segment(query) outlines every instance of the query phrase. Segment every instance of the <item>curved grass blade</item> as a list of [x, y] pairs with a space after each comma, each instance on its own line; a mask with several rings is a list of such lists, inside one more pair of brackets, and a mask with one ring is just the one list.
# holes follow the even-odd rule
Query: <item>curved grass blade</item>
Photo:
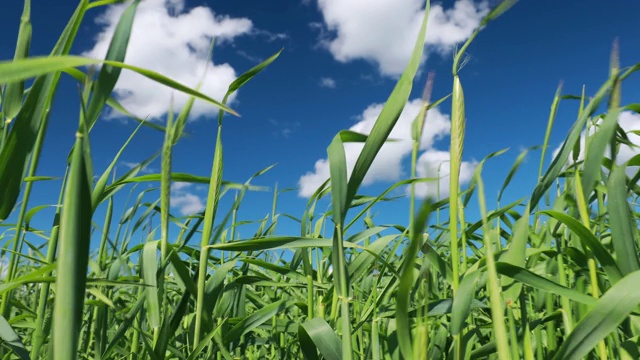
[[0, 338], [7, 344], [8, 344], [15, 354], [21, 359], [26, 360], [30, 360], [29, 352], [25, 348], [21, 340], [12, 327], [7, 321], [4, 317], [0, 316]]
[[497, 201], [500, 202], [503, 194], [509, 184], [513, 178], [513, 177], [522, 164], [526, 157], [529, 151], [538, 147], [536, 146], [529, 149], [526, 149], [519, 154], [504, 181], [502, 186], [499, 191]]
[[220, 322], [214, 329], [204, 336], [202, 340], [194, 349], [192, 353], [188, 356], [187, 360], [196, 360], [203, 350], [210, 344], [214, 337], [214, 336], [219, 335], [220, 330], [225, 323], [226, 323], [226, 319]]
[[347, 191], [347, 195], [344, 203], [349, 204], [353, 199], [367, 172], [381, 148], [384, 144], [399, 118], [410, 95], [412, 88], [414, 79], [417, 73], [423, 53], [429, 9], [429, 0], [427, 0], [426, 10], [422, 22], [418, 37], [416, 40], [411, 57], [408, 64], [387, 100], [372, 129], [355, 164], [348, 183]]
[[561, 212], [549, 210], [539, 212], [539, 213], [548, 215], [564, 224], [579, 237], [580, 241], [591, 249], [595, 257], [600, 263], [608, 277], [610, 282], [614, 284], [623, 277], [622, 273], [615, 260], [602, 244], [595, 236], [595, 235], [577, 220]]
[[540, 290], [562, 296], [581, 303], [589, 305], [595, 303], [595, 298], [575, 290], [565, 287], [538, 275], [524, 268], [504, 262], [496, 262], [496, 269], [500, 274], [514, 279], [524, 284]]
[[585, 199], [589, 199], [597, 180], [600, 176], [602, 172], [602, 163], [607, 146], [612, 140], [615, 135], [615, 132], [618, 125], [618, 120], [620, 113], [620, 108], [608, 113], [600, 125], [598, 130], [589, 141], [584, 164], [583, 185], [583, 195]]
[[[108, 179], [113, 169], [114, 169], [122, 154], [138, 131], [142, 125], [142, 122], [131, 134], [127, 140], [120, 149], [114, 157], [112, 161], [97, 181], [92, 192], [92, 205], [94, 212], [98, 205], [107, 198], [105, 195], [105, 191], [107, 184]], [[112, 191], [109, 195], [113, 195]]]
[[[24, 81], [16, 81], [18, 82], [7, 83], [2, 101], [2, 113], [7, 121], [6, 126], [18, 113], [22, 105], [24, 90]], [[30, 20], [31, 0], [25, 0], [23, 12], [20, 21], [20, 25], [16, 47], [14, 56], [14, 60], [20, 60], [28, 57], [32, 34], [32, 26]]]
[[117, 344], [120, 340], [124, 338], [127, 331], [132, 325], [135, 319], [138, 314], [143, 308], [146, 301], [146, 292], [143, 291], [140, 296], [135, 303], [124, 317], [118, 328], [115, 332], [113, 336], [105, 348], [102, 358], [107, 359], [115, 349]]
[[272, 63], [278, 58], [284, 49], [281, 49], [273, 55], [244, 73], [234, 80], [230, 85], [228, 89], [227, 94], [232, 94], [243, 86], [250, 80]]
[[317, 353], [319, 352], [322, 357], [327, 360], [342, 360], [342, 355], [341, 350], [342, 346], [339, 338], [325, 320], [321, 318], [315, 318], [307, 321], [300, 325], [298, 329], [298, 337], [301, 345], [301, 349], [306, 359], [311, 360], [319, 359]]
[[17, 61], [6, 61], [0, 62], [0, 83], [5, 83], [25, 80], [37, 76], [62, 71], [68, 68], [92, 65], [103, 64], [130, 70], [161, 84], [195, 97], [216, 106], [223, 111], [239, 116], [237, 112], [217, 101], [178, 82], [156, 72], [117, 61], [105, 60], [97, 60], [84, 57], [64, 55], [63, 56], [34, 57]]
[[609, 212], [609, 219], [611, 230], [612, 241], [620, 271], [624, 275], [640, 270], [640, 263], [638, 259], [638, 251], [636, 247], [635, 234], [634, 227], [635, 221], [630, 212], [628, 200], [628, 189], [626, 181], [626, 167], [623, 165], [614, 169], [609, 178], [607, 186], [609, 199], [607, 208]]
[[[528, 205], [520, 219], [519, 218], [515, 224], [509, 247], [504, 255], [499, 259], [503, 262], [522, 267], [525, 267], [526, 250], [529, 234], [530, 210]], [[520, 295], [521, 289], [521, 285], [513, 282], [512, 280], [507, 278], [502, 280], [501, 284], [503, 288], [503, 297], [508, 304], [514, 303]]]
[[[96, 81], [93, 85], [91, 99], [88, 105], [87, 114], [87, 123], [90, 129], [93, 127], [112, 92], [117, 82], [122, 69], [108, 64], [102, 67]], [[106, 54], [105, 60], [124, 62], [136, 12], [140, 0], [135, 0], [126, 8], [120, 17], [115, 29]]]
[[610, 77], [601, 87], [593, 97], [582, 112], [578, 119], [573, 125], [568, 134], [560, 150], [552, 162], [549, 168], [536, 186], [531, 196], [530, 204], [532, 209], [536, 207], [538, 202], [560, 174], [568, 159], [570, 154], [573, 150], [578, 142], [582, 131], [587, 121], [597, 109], [608, 93], [616, 77]]
[[[36, 138], [42, 125], [47, 123], [48, 112], [46, 110], [50, 106], [60, 74], [50, 74], [36, 78], [28, 93], [23, 105], [7, 138], [3, 144], [0, 153], [0, 188], [5, 192], [0, 199], [0, 222], [7, 218], [15, 205], [20, 192], [20, 185], [22, 181], [22, 177], [27, 165], [27, 158], [33, 151], [36, 144]], [[88, 0], [81, 0], [73, 15], [67, 24], [51, 53], [53, 55], [68, 54], [86, 10]], [[35, 159], [32, 165], [33, 172], [27, 175], [33, 175], [37, 166], [38, 157], [34, 155]], [[26, 79], [12, 81], [0, 81], [0, 84], [25, 80]], [[6, 309], [6, 299], [3, 299], [2, 307]], [[30, 61], [27, 59], [22, 59], [17, 62]], [[27, 199], [29, 194], [24, 194]]]
[[627, 275], [610, 288], [597, 302], [577, 325], [555, 355], [554, 359], [561, 360], [559, 359], [578, 360], [584, 358], [597, 344], [618, 327], [620, 323], [628, 317], [640, 302], [640, 289], [637, 285], [640, 280], [640, 271], [636, 271]]
[[239, 322], [227, 332], [223, 336], [223, 340], [226, 342], [237, 341], [243, 335], [254, 329], [270, 319], [279, 312], [289, 308], [295, 303], [290, 300], [282, 300], [266, 306], [248, 316]]
[[547, 126], [541, 152], [538, 175], [538, 179], [542, 178], [543, 169], [545, 161], [546, 154], [548, 147], [550, 137], [552, 128], [555, 121], [557, 110], [561, 99], [562, 83], [560, 83], [557, 89], [554, 97], [552, 102], [550, 114], [548, 119]]

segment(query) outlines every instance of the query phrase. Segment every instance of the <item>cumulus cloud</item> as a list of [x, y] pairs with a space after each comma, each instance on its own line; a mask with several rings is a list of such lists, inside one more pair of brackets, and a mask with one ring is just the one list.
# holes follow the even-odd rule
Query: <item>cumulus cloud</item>
[[335, 88], [336, 86], [336, 81], [332, 78], [328, 77], [324, 77], [320, 79], [320, 85], [321, 87], [330, 88]]
[[[214, 99], [221, 100], [228, 86], [236, 77], [236, 71], [228, 64], [217, 64], [207, 63], [211, 40], [214, 36], [217, 44], [232, 42], [236, 37], [248, 34], [252, 31], [253, 25], [249, 19], [216, 14], [209, 7], [201, 6], [185, 10], [185, 0], [144, 0], [138, 7], [125, 60], [126, 63], [156, 71], [190, 87], [195, 87], [205, 75], [201, 91]], [[176, 111], [183, 107], [189, 96], [124, 69], [115, 88], [116, 96], [126, 109], [139, 117], [158, 118], [167, 112], [172, 99]], [[93, 47], [82, 55], [103, 60], [120, 16], [128, 4], [110, 5], [105, 12], [96, 18], [95, 22], [102, 28], [95, 38]], [[214, 112], [216, 108], [202, 101], [196, 100], [192, 112], [194, 117]], [[118, 114], [109, 114], [112, 118]]]
[[[616, 163], [619, 165], [626, 162], [636, 155], [640, 154], [640, 136], [636, 132], [640, 133], [640, 114], [628, 111], [624, 111], [620, 113], [618, 120], [618, 124], [627, 135], [631, 143], [638, 146], [632, 147], [625, 145], [621, 145], [618, 153], [616, 157]], [[580, 137], [580, 152], [578, 155], [578, 160], [580, 161], [584, 160], [584, 151], [586, 140], [586, 131], [583, 130]], [[637, 166], [631, 166], [626, 169], [628, 176], [634, 176], [639, 169]], [[589, 137], [591, 138], [597, 130], [596, 126], [589, 129]], [[560, 145], [553, 151], [553, 158], [555, 158], [559, 152], [562, 145]], [[605, 151], [605, 156], [609, 158], [611, 157], [611, 152], [608, 146]], [[571, 152], [568, 161], [568, 165], [573, 164], [573, 152]], [[596, 121], [596, 125], [598, 125], [604, 120], [600, 119]]]
[[[421, 178], [432, 178], [440, 180], [416, 184], [415, 188], [416, 194], [419, 198], [430, 197], [440, 199], [448, 197], [450, 189], [449, 186], [449, 169], [450, 153], [446, 151], [442, 151], [434, 149], [430, 149], [422, 153], [418, 159], [416, 168], [417, 176]], [[469, 182], [477, 165], [476, 161], [469, 162], [463, 161], [460, 168], [459, 183], [464, 184]]]
[[[323, 17], [324, 27], [321, 31], [321, 43], [339, 62], [347, 62], [358, 59], [367, 60], [377, 65], [382, 75], [396, 76], [401, 74], [409, 60], [424, 14], [424, 0], [318, 0], [318, 5]], [[470, 0], [456, 0], [451, 8], [446, 9], [440, 4], [432, 4], [429, 17], [426, 39], [427, 50], [433, 50], [443, 53], [451, 52], [455, 45], [466, 40], [480, 23], [482, 17], [488, 13], [489, 7], [487, 1], [477, 2]]]
[[[422, 104], [422, 100], [416, 99], [407, 103], [389, 137], [397, 141], [385, 143], [378, 154], [364, 180], [363, 185], [368, 185], [381, 181], [397, 181], [408, 175], [403, 166], [403, 160], [409, 156], [412, 148], [411, 131], [411, 125], [418, 113]], [[424, 151], [420, 158], [418, 171], [420, 176], [424, 174], [429, 174], [429, 168], [435, 162], [443, 161], [443, 153], [434, 149], [435, 142], [450, 133], [450, 121], [449, 116], [442, 113], [435, 107], [429, 111], [422, 138], [420, 140], [420, 150]], [[299, 195], [303, 197], [310, 197], [320, 185], [330, 177], [329, 162], [327, 158], [317, 160], [312, 171], [307, 173], [300, 178], [298, 183], [300, 187]], [[349, 129], [359, 133], [369, 134], [382, 109], [385, 104], [372, 104], [364, 110], [362, 114], [358, 116], [358, 122]], [[360, 143], [345, 143], [345, 149], [348, 172], [349, 176], [364, 145]], [[448, 182], [444, 181], [440, 190], [442, 194], [448, 193]], [[429, 185], [421, 185], [423, 195], [430, 194]], [[462, 166], [473, 168], [473, 164], [466, 163]], [[445, 175], [445, 171], [441, 171], [441, 175]]]
[[180, 182], [174, 182], [171, 186], [171, 192], [170, 199], [171, 207], [177, 208], [181, 215], [192, 215], [205, 209], [205, 206], [201, 198], [188, 190], [192, 187], [192, 183]]

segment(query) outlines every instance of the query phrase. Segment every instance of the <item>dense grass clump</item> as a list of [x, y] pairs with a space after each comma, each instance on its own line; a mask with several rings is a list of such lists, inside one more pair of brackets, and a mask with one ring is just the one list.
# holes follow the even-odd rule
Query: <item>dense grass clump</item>
[[[559, 152], [545, 172], [548, 141], [559, 102], [577, 97], [563, 96], [560, 87], [553, 99], [547, 133], [543, 143], [537, 185], [525, 199], [501, 207], [499, 198], [524, 159], [524, 152], [517, 160], [500, 190], [497, 209], [488, 211], [481, 174], [485, 161], [503, 152], [492, 153], [479, 164], [470, 186], [462, 192], [458, 185], [465, 133], [465, 101], [460, 70], [463, 53], [478, 34], [479, 28], [454, 56], [451, 96], [431, 102], [429, 79], [422, 110], [413, 123], [412, 175], [376, 197], [358, 195], [360, 185], [403, 110], [420, 66], [427, 23], [427, 11], [410, 60], [369, 135], [342, 130], [327, 146], [331, 177], [311, 198], [301, 216], [277, 213], [278, 192], [276, 188], [270, 216], [260, 220], [254, 236], [238, 240], [236, 214], [246, 192], [257, 189], [251, 182], [236, 183], [223, 180], [223, 117], [237, 114], [226, 105], [227, 98], [277, 59], [279, 52], [236, 79], [220, 102], [154, 72], [123, 63], [138, 2], [134, 0], [123, 13], [104, 61], [68, 55], [87, 11], [119, 1], [81, 1], [49, 57], [30, 57], [30, 0], [26, 0], [14, 60], [0, 63], [2, 127], [0, 137], [0, 215], [7, 273], [0, 287], [0, 348], [3, 358], [40, 359], [339, 359], [523, 359], [639, 358], [640, 270], [638, 215], [633, 201], [639, 194], [639, 155], [624, 163], [616, 160], [620, 147], [632, 145], [617, 121], [621, 110], [639, 112], [638, 104], [620, 105], [621, 83], [640, 67], [620, 68], [614, 48], [609, 78], [592, 97], [580, 96], [580, 111]], [[111, 94], [123, 67], [192, 96], [179, 114], [169, 114], [163, 126], [132, 118], [165, 134], [161, 151], [124, 174], [115, 174], [114, 168], [136, 129], [102, 174], [94, 174], [90, 142], [93, 126], [106, 106], [127, 113]], [[30, 219], [49, 204], [32, 204], [32, 187], [54, 179], [38, 175], [38, 163], [47, 130], [49, 110], [61, 76], [71, 76], [81, 86], [78, 125], [50, 229], [31, 228]], [[450, 195], [446, 200], [416, 202], [414, 184], [430, 180], [415, 177], [418, 148], [429, 107], [451, 102]], [[172, 172], [172, 149], [181, 140], [194, 99], [206, 100], [220, 109], [210, 178]], [[207, 183], [207, 209], [196, 215], [178, 219], [170, 214], [170, 184], [175, 181]], [[399, 186], [411, 186], [407, 224], [379, 225], [369, 216], [371, 209]], [[349, 177], [343, 144], [363, 141], [364, 147]], [[282, 215], [299, 223], [300, 234], [275, 236]], [[134, 200], [119, 218], [114, 207], [114, 194], [129, 190]], [[504, 13], [515, 1], [503, 1], [483, 19], [480, 28]], [[464, 212], [477, 198], [482, 219], [470, 223]], [[161, 173], [143, 175], [141, 169], [159, 157]], [[223, 213], [219, 204], [222, 197], [235, 196], [231, 209]], [[449, 216], [440, 223], [432, 223], [430, 215], [444, 209]], [[331, 206], [326, 213], [316, 213], [316, 204], [326, 198]], [[140, 182], [160, 184], [152, 191], [138, 189]], [[144, 194], [159, 194], [153, 203], [142, 202]], [[97, 73], [81, 71], [88, 65], [100, 65]], [[105, 209], [103, 217], [97, 217], [96, 208]]]

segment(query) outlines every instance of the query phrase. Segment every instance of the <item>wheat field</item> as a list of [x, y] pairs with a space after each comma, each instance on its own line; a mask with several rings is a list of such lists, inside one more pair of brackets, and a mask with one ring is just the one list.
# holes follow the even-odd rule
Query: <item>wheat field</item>
[[[0, 195], [1, 255], [7, 271], [0, 286], [0, 352], [4, 359], [330, 359], [636, 359], [640, 357], [640, 263], [637, 200], [640, 155], [623, 164], [615, 158], [622, 146], [634, 146], [617, 122], [621, 111], [640, 112], [638, 104], [621, 105], [621, 86], [640, 66], [621, 67], [614, 46], [608, 78], [593, 95], [564, 95], [561, 88], [552, 96], [546, 136], [542, 139], [537, 185], [519, 201], [505, 205], [499, 199], [523, 163], [526, 151], [517, 158], [496, 199], [486, 199], [482, 174], [483, 164], [505, 151], [493, 152], [480, 162], [468, 187], [460, 189], [459, 178], [465, 139], [464, 72], [458, 73], [469, 45], [489, 23], [507, 14], [516, 1], [503, 1], [491, 11], [453, 59], [450, 94], [442, 99], [430, 99], [431, 78], [427, 83], [421, 111], [412, 124], [413, 147], [411, 176], [394, 184], [376, 197], [359, 194], [363, 180], [402, 112], [421, 68], [428, 17], [426, 13], [409, 63], [388, 98], [369, 136], [344, 130], [327, 143], [331, 178], [312, 195], [302, 215], [278, 213], [278, 187], [273, 188], [273, 204], [253, 235], [239, 239], [235, 229], [245, 221], [236, 216], [246, 193], [258, 189], [252, 182], [270, 169], [256, 169], [255, 176], [243, 183], [224, 180], [223, 137], [224, 120], [238, 115], [226, 102], [242, 86], [251, 86], [282, 53], [278, 52], [230, 83], [226, 96], [218, 100], [155, 72], [123, 63], [139, 0], [132, 1], [121, 17], [105, 59], [97, 60], [69, 54], [87, 13], [119, 0], [80, 1], [49, 56], [29, 57], [31, 2], [26, 0], [14, 60], [0, 62], [1, 108], [0, 161]], [[164, 143], [155, 155], [123, 174], [113, 171], [137, 130], [119, 142], [123, 145], [104, 172], [95, 174], [90, 138], [103, 136], [92, 128], [107, 107], [129, 115], [131, 119], [164, 134]], [[428, 108], [451, 106], [450, 195], [445, 199], [418, 200], [413, 189], [417, 183], [435, 180], [416, 177], [417, 156]], [[69, 151], [63, 180], [39, 175], [38, 168], [54, 96], [61, 77], [72, 77], [80, 87], [74, 146]], [[192, 96], [180, 113], [170, 113], [161, 124], [133, 117], [111, 94], [123, 68]], [[185, 125], [196, 98], [219, 107], [215, 148], [208, 178], [172, 171], [173, 146], [184, 140]], [[175, 181], [207, 184], [206, 209], [194, 216], [176, 217], [170, 213], [170, 187]], [[392, 191], [400, 187], [411, 187], [406, 224], [378, 225], [369, 215]], [[549, 138], [560, 102], [579, 101], [580, 110], [560, 149], [549, 166]], [[57, 180], [60, 198], [56, 204], [37, 203], [31, 196], [33, 187]], [[365, 145], [349, 177], [347, 169], [344, 143], [361, 142]], [[49, 229], [33, 229], [29, 221], [38, 211], [55, 206]], [[300, 231], [287, 236], [275, 235], [282, 217], [296, 220]], [[130, 201], [123, 210], [114, 206], [113, 195], [128, 192]], [[142, 168], [158, 158], [162, 164], [159, 173], [145, 174]], [[232, 208], [224, 213], [220, 206], [220, 198], [234, 198]], [[470, 207], [480, 207], [481, 219], [464, 216]], [[324, 199], [331, 205], [324, 213], [315, 206]], [[155, 194], [154, 203], [142, 202], [145, 193]], [[586, 129], [588, 136], [583, 144], [579, 138]], [[105, 208], [104, 217], [97, 217], [98, 208]]]

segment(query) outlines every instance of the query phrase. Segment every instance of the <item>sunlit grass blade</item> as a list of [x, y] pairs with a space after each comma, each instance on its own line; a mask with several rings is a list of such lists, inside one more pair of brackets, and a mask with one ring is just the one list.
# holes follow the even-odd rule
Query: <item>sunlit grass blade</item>
[[618, 265], [622, 274], [625, 275], [640, 270], [640, 262], [638, 258], [638, 254], [636, 236], [636, 229], [634, 229], [635, 220], [629, 209], [626, 167], [622, 166], [615, 168], [611, 174], [607, 186], [609, 200], [607, 208], [609, 212], [609, 219], [611, 230], [611, 237], [615, 252]]
[[[570, 130], [558, 153], [553, 160], [549, 168], [535, 188], [531, 196], [531, 205], [534, 209], [544, 194], [558, 177], [579, 140], [581, 132], [584, 128], [587, 121], [597, 109], [610, 90], [618, 75], [609, 78], [600, 88], [592, 98], [581, 113], [579, 117]], [[636, 69], [630, 69], [628, 73], [632, 70]]]
[[620, 109], [615, 109], [608, 113], [600, 125], [598, 130], [589, 140], [586, 152], [586, 158], [584, 164], [583, 187], [583, 195], [585, 199], [589, 198], [598, 178], [602, 175], [602, 162], [605, 155], [605, 150], [611, 142], [616, 130], [618, 123], [618, 118], [620, 114]]
[[342, 341], [342, 357], [345, 359], [352, 359], [352, 347], [350, 313], [349, 305], [350, 293], [350, 285], [347, 270], [347, 264], [344, 250], [343, 239], [343, 233], [344, 219], [347, 209], [347, 173], [346, 156], [343, 143], [340, 135], [336, 135], [327, 150], [330, 167], [332, 214], [334, 225], [334, 231], [332, 244], [331, 263], [333, 268], [334, 292], [340, 306], [340, 322]]
[[484, 255], [486, 259], [488, 280], [487, 285], [491, 310], [491, 319], [493, 331], [497, 346], [497, 351], [498, 359], [503, 360], [509, 359], [510, 348], [507, 337], [507, 331], [504, 318], [504, 310], [500, 293], [500, 280], [497, 272], [493, 253], [495, 241], [499, 241], [499, 234], [496, 234], [495, 229], [491, 229], [487, 220], [486, 203], [484, 196], [484, 187], [481, 174], [483, 168], [484, 162], [480, 162], [474, 173], [474, 176], [478, 185], [478, 198], [483, 225], [483, 247]]
[[[196, 307], [194, 338], [194, 347], [198, 346], [201, 336], [204, 313], [203, 315], [205, 288], [205, 275], [207, 268], [207, 262], [210, 243], [213, 231], [213, 225], [218, 209], [218, 203], [221, 195], [223, 164], [222, 127], [223, 112], [222, 107], [218, 114], [218, 121], [217, 134], [214, 152], [206, 206], [204, 214], [204, 227], [201, 240], [200, 249], [198, 288]], [[266, 60], [259, 64], [240, 76], [231, 83], [221, 103], [226, 104], [228, 97], [239, 89], [276, 59], [281, 54], [281, 50]]]
[[504, 193], [507, 187], [510, 183], [518, 170], [521, 166], [526, 158], [528, 151], [535, 149], [538, 146], [528, 149], [524, 150], [519, 154], [506, 177], [501, 188], [498, 193], [497, 201], [500, 202]]
[[[97, 79], [93, 85], [91, 100], [88, 105], [87, 114], [87, 121], [90, 128], [96, 122], [104, 106], [111, 94], [118, 80], [121, 70], [121, 68], [105, 64], [101, 69]], [[123, 62], [125, 58], [128, 45], [139, 0], [134, 0], [125, 10], [120, 17], [118, 23], [115, 28], [105, 59], [119, 62]]]
[[606, 292], [589, 311], [587, 315], [578, 323], [570, 335], [556, 353], [554, 359], [582, 359], [603, 339], [618, 327], [620, 323], [630, 315], [640, 302], [640, 288], [636, 285], [640, 279], [640, 271], [635, 271], [624, 277]]
[[372, 129], [356, 162], [348, 182], [347, 195], [344, 203], [348, 204], [353, 200], [367, 172], [381, 148], [389, 136], [399, 117], [410, 95], [413, 86], [413, 82], [419, 67], [423, 52], [428, 16], [429, 0], [427, 0], [426, 10], [423, 19], [411, 57], [408, 64], [386, 102]]
[[235, 111], [215, 100], [178, 82], [156, 72], [117, 61], [105, 60], [102, 61], [83, 57], [69, 55], [65, 56], [33, 57], [19, 61], [7, 62], [0, 62], [0, 83], [12, 82], [26, 80], [36, 76], [63, 71], [68, 68], [101, 64], [131, 70], [156, 82], [195, 97], [216, 106], [223, 111], [230, 113], [234, 115], [238, 115]]
[[[141, 123], [133, 132], [114, 157], [112, 161], [97, 181], [92, 192], [92, 206], [94, 211], [101, 201], [105, 200], [106, 197], [104, 192], [106, 188], [108, 179], [120, 158], [120, 157], [142, 125]], [[114, 195], [112, 191], [110, 195]]]
[[419, 211], [414, 222], [413, 236], [405, 252], [402, 267], [401, 276], [396, 297], [397, 306], [396, 317], [399, 346], [402, 354], [405, 359], [413, 359], [413, 345], [411, 337], [411, 330], [412, 326], [409, 320], [408, 314], [410, 302], [410, 293], [414, 285], [414, 280], [415, 260], [424, 238], [424, 228], [425, 228], [432, 209], [432, 201], [426, 200]]
[[465, 322], [470, 313], [472, 300], [475, 299], [476, 285], [481, 272], [477, 270], [465, 275], [460, 283], [457, 295], [453, 300], [452, 308], [451, 312], [452, 316], [449, 330], [452, 335], [456, 335], [460, 333], [464, 327]]
[[595, 303], [595, 299], [587, 294], [581, 293], [573, 289], [567, 288], [552, 281], [544, 278], [524, 268], [504, 262], [496, 262], [496, 268], [499, 273], [514, 279], [524, 284], [543, 291], [553, 293], [587, 305]]
[[144, 246], [144, 250], [142, 254], [143, 258], [142, 264], [143, 266], [142, 272], [145, 283], [148, 287], [146, 288], [147, 294], [146, 294], [148, 318], [149, 318], [150, 326], [154, 329], [159, 328], [161, 320], [161, 315], [158, 284], [157, 278], [158, 264], [157, 257], [158, 241], [147, 241]]
[[[501, 256], [500, 261], [523, 267], [525, 267], [526, 251], [529, 235], [529, 229], [530, 213], [528, 205], [520, 219], [518, 219], [515, 225], [509, 246], [505, 254]], [[503, 279], [501, 284], [503, 287], [503, 296], [507, 304], [512, 304], [520, 297], [521, 285], [514, 283], [509, 279]]]
[[567, 226], [568, 228], [579, 236], [580, 241], [590, 249], [595, 257], [600, 263], [608, 277], [609, 281], [613, 284], [623, 277], [623, 275], [616, 261], [596, 237], [585, 227], [577, 220], [565, 214], [556, 211], [548, 210], [546, 211], [542, 211], [539, 213], [548, 215], [561, 222]]

